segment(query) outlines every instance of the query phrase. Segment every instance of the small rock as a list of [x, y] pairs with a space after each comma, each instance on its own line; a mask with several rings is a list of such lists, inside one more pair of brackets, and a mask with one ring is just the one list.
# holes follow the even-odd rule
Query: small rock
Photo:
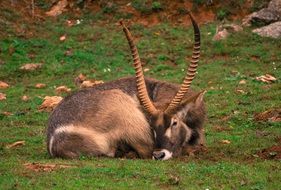
[[217, 41], [227, 38], [227, 37], [229, 34], [229, 32], [225, 29], [221, 30], [223, 31], [218, 31], [213, 38], [214, 41]]
[[235, 24], [222, 24], [224, 25], [219, 25], [217, 28], [216, 33], [213, 38], [214, 41], [215, 39], [215, 41], [224, 39], [228, 37], [229, 33], [239, 32], [243, 30], [244, 29], [240, 26]]
[[269, 4], [267, 8], [264, 8], [245, 17], [242, 21], [242, 25], [245, 26], [249, 26], [252, 24], [262, 25], [266, 25], [277, 21], [281, 20], [281, 0], [272, 0]]
[[271, 24], [267, 26], [262, 27], [257, 29], [254, 29], [252, 32], [256, 33], [261, 36], [263, 37], [280, 38], [281, 36], [281, 21], [277, 22]]

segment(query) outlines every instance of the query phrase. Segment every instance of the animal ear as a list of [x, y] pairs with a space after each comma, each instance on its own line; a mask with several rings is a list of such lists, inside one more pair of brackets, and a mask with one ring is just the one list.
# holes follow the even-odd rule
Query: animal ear
[[204, 91], [202, 91], [190, 97], [188, 97], [181, 102], [178, 110], [177, 111], [178, 113], [181, 112], [181, 114], [186, 114], [190, 109], [195, 108], [201, 107], [203, 103], [204, 95], [206, 93], [205, 89]]
[[199, 93], [195, 101], [195, 105], [196, 107], [200, 107], [203, 103], [204, 99], [204, 96], [207, 91], [205, 90], [204, 90], [200, 92]]

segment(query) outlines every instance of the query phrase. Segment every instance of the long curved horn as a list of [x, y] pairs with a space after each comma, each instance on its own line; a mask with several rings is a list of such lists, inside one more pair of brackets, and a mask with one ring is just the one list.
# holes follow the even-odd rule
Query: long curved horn
[[183, 82], [179, 90], [169, 105], [165, 111], [166, 114], [172, 113], [182, 100], [187, 91], [188, 91], [192, 81], [194, 79], [199, 60], [200, 54], [200, 31], [198, 26], [191, 13], [188, 13], [190, 18], [191, 19], [194, 31], [194, 41], [193, 51], [192, 55], [191, 62], [187, 70], [187, 72]]
[[158, 115], [159, 111], [157, 110], [152, 102], [149, 97], [146, 86], [143, 72], [141, 62], [139, 56], [138, 51], [135, 44], [132, 36], [130, 32], [127, 27], [126, 27], [122, 21], [120, 21], [120, 23], [122, 26], [130, 47], [133, 58], [134, 63], [134, 67], [136, 75], [136, 82], [139, 99], [141, 103], [144, 107], [147, 112], [153, 116], [154, 116]]

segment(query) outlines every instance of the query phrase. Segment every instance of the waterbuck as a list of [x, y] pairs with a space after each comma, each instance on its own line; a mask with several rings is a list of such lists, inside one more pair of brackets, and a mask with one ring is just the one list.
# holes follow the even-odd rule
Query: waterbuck
[[182, 154], [182, 150], [186, 148], [204, 143], [203, 123], [206, 115], [203, 101], [204, 91], [198, 93], [189, 89], [191, 83], [195, 75], [200, 55], [200, 32], [197, 24], [190, 13], [189, 15], [193, 25], [195, 41], [190, 65], [187, 70], [186, 77], [181, 85], [174, 84], [144, 77], [138, 52], [130, 32], [124, 24], [120, 22], [127, 38], [133, 57], [136, 77], [128, 77], [97, 85], [92, 88], [83, 89], [68, 96], [55, 108], [49, 119], [47, 133], [47, 146], [49, 154], [54, 157], [76, 158], [82, 155], [116, 157], [125, 154], [130, 151], [135, 151], [140, 158], [152, 158], [160, 160], [165, 160]]

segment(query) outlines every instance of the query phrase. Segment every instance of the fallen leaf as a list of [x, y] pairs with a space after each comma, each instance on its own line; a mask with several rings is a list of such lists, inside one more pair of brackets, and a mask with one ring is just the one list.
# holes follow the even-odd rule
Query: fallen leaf
[[4, 115], [7, 116], [14, 115], [10, 112], [7, 112], [5, 111], [1, 113]]
[[178, 185], [180, 181], [180, 178], [178, 176], [170, 175], [168, 182], [169, 180], [169, 184], [174, 185]]
[[255, 114], [254, 117], [255, 121], [262, 121], [267, 122], [265, 121], [276, 122], [281, 122], [281, 109], [279, 108], [275, 109], [272, 109], [265, 111], [264, 112]]
[[15, 142], [6, 146], [6, 148], [10, 149], [11, 148], [20, 146], [25, 145], [25, 141], [18, 141], [16, 142]]
[[223, 144], [229, 144], [232, 143], [228, 140], [221, 140], [220, 142]]
[[80, 86], [82, 88], [86, 88], [95, 86], [95, 85], [104, 83], [104, 82], [100, 80], [101, 81], [96, 80], [98, 81], [94, 81], [86, 80], [85, 82], [84, 80]]
[[0, 89], [5, 89], [9, 87], [10, 86], [6, 83], [2, 81], [0, 81]]
[[20, 67], [21, 70], [29, 71], [33, 71], [42, 67], [42, 63], [34, 64], [36, 63], [30, 63], [26, 64]]
[[71, 89], [65, 86], [60, 86], [55, 89], [56, 93], [67, 93], [71, 91]]
[[83, 83], [82, 82], [86, 80], [86, 76], [82, 74], [79, 74], [78, 77], [75, 78], [75, 83], [78, 87], [79, 86]]
[[6, 98], [6, 94], [2, 93], [0, 93], [0, 101], [7, 99]]
[[82, 74], [79, 74], [78, 77], [78, 79], [82, 81], [86, 80], [86, 76]]
[[238, 83], [241, 84], [246, 84], [246, 80], [242, 80]]
[[65, 41], [66, 39], [66, 35], [62, 35], [59, 39], [61, 41]]
[[53, 110], [59, 103], [63, 98], [59, 96], [47, 96], [43, 98], [45, 99], [44, 100], [42, 104], [40, 105], [39, 110], [40, 111], [45, 111], [49, 112]]
[[69, 168], [74, 167], [73, 165], [57, 164], [49, 164], [33, 163], [25, 163], [24, 165], [26, 169], [27, 169], [37, 172], [50, 172], [58, 169]]
[[70, 27], [74, 25], [74, 22], [70, 20], [67, 20], [66, 23], [68, 27]]
[[256, 80], [261, 81], [267, 83], [271, 83], [277, 80], [275, 77], [269, 74], [266, 74], [258, 77], [256, 77]]
[[25, 95], [24, 96], [23, 95], [21, 99], [23, 100], [21, 101], [28, 101], [29, 99], [29, 97]]
[[46, 87], [46, 84], [40, 83], [38, 83], [34, 86], [37, 88], [42, 88]]
[[63, 10], [64, 11], [68, 4], [68, 1], [66, 0], [62, 0], [58, 1], [54, 6], [52, 6], [51, 10], [45, 13], [48, 16], [52, 16], [54, 17], [59, 15], [62, 14]]
[[65, 56], [72, 56], [73, 55], [73, 51], [70, 49], [71, 50], [66, 50], [64, 53]]
[[241, 89], [237, 89], [236, 92], [243, 94], [247, 93], [245, 91]]
[[148, 68], [144, 68], [144, 72], [147, 72], [151, 69]]

